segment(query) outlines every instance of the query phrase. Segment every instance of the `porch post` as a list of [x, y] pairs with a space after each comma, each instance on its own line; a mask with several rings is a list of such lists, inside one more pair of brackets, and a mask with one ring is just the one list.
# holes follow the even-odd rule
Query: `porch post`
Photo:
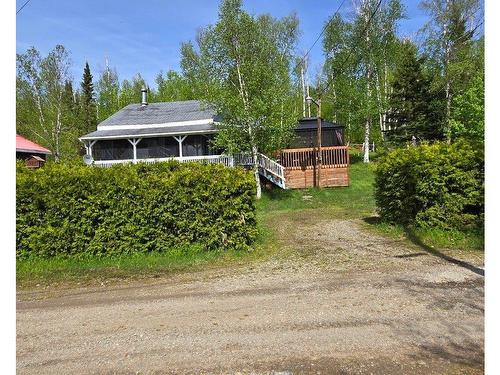
[[97, 141], [98, 140], [95, 140], [91, 141], [85, 144], [85, 148], [86, 148], [87, 155], [92, 156], [92, 147]]
[[136, 145], [140, 142], [142, 138], [134, 138], [132, 139], [126, 139], [132, 144], [133, 148], [133, 162], [136, 163], [137, 161], [137, 152]]
[[174, 140], [175, 139], [178, 141], [179, 145], [179, 157], [183, 158], [182, 145], [183, 141], [185, 140], [187, 136], [186, 135], [184, 136], [174, 136]]

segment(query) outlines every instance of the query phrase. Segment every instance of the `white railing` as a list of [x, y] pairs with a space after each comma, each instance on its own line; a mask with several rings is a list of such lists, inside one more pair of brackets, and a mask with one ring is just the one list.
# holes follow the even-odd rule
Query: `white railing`
[[116, 164], [139, 163], [143, 163], [150, 164], [158, 162], [170, 161], [174, 160], [182, 163], [187, 162], [199, 162], [207, 164], [216, 164], [221, 163], [228, 167], [234, 166], [234, 158], [230, 156], [224, 155], [204, 155], [202, 156], [172, 157], [166, 158], [157, 158], [137, 159], [134, 161], [133, 159], [115, 160], [106, 160], [94, 161], [94, 165], [101, 167], [110, 167]]
[[259, 167], [260, 167], [266, 170], [280, 178], [284, 178], [285, 177], [284, 172], [284, 167], [275, 161], [264, 155], [259, 153], [257, 159], [258, 157], [258, 161]]
[[[174, 160], [182, 163], [187, 162], [200, 162], [206, 164], [222, 164], [227, 167], [242, 166], [247, 167], [253, 165], [253, 157], [249, 154], [237, 154], [233, 156], [223, 155], [213, 155], [195, 156], [181, 157], [159, 158], [137, 159], [134, 161], [133, 159], [117, 160], [106, 160], [94, 161], [94, 165], [105, 168], [111, 167], [111, 166], [116, 164], [139, 163], [141, 162], [149, 164], [158, 162]], [[285, 188], [285, 171], [284, 167], [275, 161], [264, 155], [259, 153], [257, 156], [257, 161], [259, 169], [259, 173], [280, 187]]]

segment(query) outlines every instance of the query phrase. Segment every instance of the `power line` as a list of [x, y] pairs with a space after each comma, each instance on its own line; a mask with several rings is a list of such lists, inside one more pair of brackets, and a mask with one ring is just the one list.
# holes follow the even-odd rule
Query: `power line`
[[20, 13], [19, 12], [32, 0], [28, 0], [16, 11], [16, 15]]
[[[378, 11], [381, 5], [382, 1], [383, 0], [379, 0], [377, 5], [373, 12], [371, 14], [360, 36], [364, 36], [362, 35], [365, 34], [369, 27], [373, 18]], [[327, 80], [326, 85], [318, 94], [318, 96], [320, 96], [328, 89], [331, 84], [332, 80]], [[353, 48], [351, 48], [348, 55], [345, 58], [341, 65], [342, 68], [345, 63], [346, 63], [351, 56], [353, 52]], [[358, 62], [362, 59], [359, 59], [358, 61]]]
[[322, 30], [314, 42], [301, 59], [296, 65], [296, 67], [301, 63], [305, 63], [305, 60], [313, 48], [323, 35], [329, 25], [333, 20], [334, 18], [339, 12], [346, 0], [342, 0], [342, 1], [335, 12], [331, 17], [329, 21], [325, 24]]

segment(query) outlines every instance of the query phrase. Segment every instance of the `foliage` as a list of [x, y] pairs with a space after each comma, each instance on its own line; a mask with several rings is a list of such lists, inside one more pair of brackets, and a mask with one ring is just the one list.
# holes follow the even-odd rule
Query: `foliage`
[[141, 90], [148, 87], [145, 81], [142, 76], [138, 73], [133, 77], [131, 81], [125, 79], [122, 83], [120, 88], [119, 97], [119, 101], [120, 109], [130, 104], [135, 103], [141, 103], [142, 98]]
[[225, 249], [246, 250], [256, 236], [255, 210], [253, 197], [254, 191], [252, 180], [248, 173], [241, 169], [230, 169], [220, 165], [182, 164], [173, 162], [153, 164], [119, 165], [108, 169], [87, 167], [79, 164], [49, 163], [37, 170], [29, 170], [18, 163], [17, 172], [17, 230], [17, 254], [18, 258], [65, 256], [100, 256], [167, 251], [197, 244], [206, 250]]
[[397, 149], [390, 152], [379, 161], [376, 171], [375, 188], [375, 197], [379, 213], [383, 220], [404, 225], [413, 224], [420, 227], [464, 230], [468, 228], [482, 228], [484, 217], [484, 152], [481, 145], [462, 141], [452, 144], [438, 143], [403, 149]]
[[[268, 15], [252, 16], [244, 11], [240, 0], [225, 0], [221, 2], [218, 22], [203, 29], [197, 39], [197, 50], [192, 43], [185, 43], [182, 48], [182, 64], [186, 76], [196, 80], [201, 87], [202, 99], [215, 109], [221, 119], [216, 138], [216, 144], [230, 152], [250, 151], [256, 160], [257, 152], [269, 152], [278, 149], [286, 144], [291, 134], [290, 130], [296, 123], [298, 114], [294, 111], [293, 88], [290, 75], [293, 49], [297, 41], [298, 21], [294, 15], [279, 19], [275, 19]], [[258, 197], [260, 193], [259, 179], [256, 164], [254, 170]]]
[[484, 142], [484, 82], [484, 76], [481, 72], [474, 80], [469, 88], [464, 92], [454, 97], [452, 105], [452, 110], [450, 122], [450, 127], [453, 140], [454, 139], [462, 137], [475, 140], [480, 142]]
[[175, 71], [170, 70], [164, 75], [160, 73], [156, 76], [157, 91], [152, 93], [151, 98], [151, 102], [166, 102], [173, 101], [192, 100], [197, 98], [195, 88], [186, 77]]
[[474, 74], [476, 62], [473, 52], [474, 40], [480, 32], [481, 20], [484, 12], [482, 0], [421, 0], [420, 7], [430, 16], [428, 21], [421, 30], [427, 34], [423, 46], [427, 54], [433, 59], [437, 69], [436, 78], [439, 78], [441, 88], [445, 94], [445, 127], [444, 132], [448, 142], [452, 141], [451, 136], [450, 122], [453, 98], [460, 93], [467, 89]]
[[70, 157], [75, 155], [73, 136], [77, 131], [75, 124], [71, 122], [67, 107], [65, 112], [64, 97], [68, 90], [67, 83], [70, 79], [69, 73], [70, 63], [69, 53], [62, 45], [58, 45], [44, 57], [33, 47], [21, 54], [17, 54], [16, 119], [17, 131], [28, 138], [48, 148], [57, 161], [62, 157]]
[[[325, 83], [317, 83], [325, 86], [325, 114], [346, 125], [347, 138], [350, 142], [365, 143], [382, 140], [386, 126], [386, 113], [388, 109], [389, 83], [397, 61], [397, 52], [400, 42], [397, 37], [398, 22], [404, 17], [404, 8], [399, 0], [386, 1], [381, 4], [373, 0], [359, 0], [353, 2], [357, 13], [351, 22], [338, 15], [330, 19], [325, 30], [323, 45], [326, 59], [323, 74]], [[368, 151], [364, 157], [364, 161], [369, 161]], [[378, 121], [379, 127], [373, 127]]]
[[119, 100], [120, 92], [120, 86], [118, 76], [116, 70], [109, 67], [107, 67], [101, 74], [97, 83], [97, 96], [98, 118], [98, 122], [101, 122], [116, 112], [121, 108]]
[[411, 141], [413, 136], [420, 140], [431, 140], [442, 139], [444, 115], [444, 107], [440, 106], [442, 100], [432, 87], [432, 79], [424, 71], [424, 57], [418, 57], [416, 46], [407, 40], [402, 45], [398, 55], [399, 61], [390, 85], [392, 89], [389, 99], [389, 109], [387, 119], [388, 126], [387, 137], [391, 142], [402, 143]]
[[88, 62], [86, 62], [83, 74], [81, 85], [81, 113], [82, 129], [82, 133], [88, 133], [93, 131], [96, 129], [97, 119], [96, 104], [95, 99], [94, 88], [92, 79], [93, 79]]

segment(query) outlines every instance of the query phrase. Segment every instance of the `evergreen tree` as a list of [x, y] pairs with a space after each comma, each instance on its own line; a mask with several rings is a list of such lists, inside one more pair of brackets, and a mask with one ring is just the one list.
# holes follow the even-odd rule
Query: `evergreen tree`
[[86, 62], [84, 70], [83, 77], [81, 84], [81, 104], [82, 108], [81, 112], [82, 118], [82, 131], [86, 133], [94, 131], [96, 129], [97, 119], [97, 111], [95, 98], [94, 93], [94, 89], [92, 79], [93, 79], [88, 62]]
[[432, 84], [431, 80], [424, 72], [423, 58], [417, 56], [417, 47], [408, 41], [402, 44], [399, 58], [400, 62], [394, 74], [392, 85], [392, 93], [389, 100], [388, 125], [387, 137], [389, 141], [398, 143], [411, 141], [414, 136], [418, 140], [432, 140], [442, 138], [444, 121], [442, 107], [440, 109], [437, 93], [433, 92], [431, 88]]

